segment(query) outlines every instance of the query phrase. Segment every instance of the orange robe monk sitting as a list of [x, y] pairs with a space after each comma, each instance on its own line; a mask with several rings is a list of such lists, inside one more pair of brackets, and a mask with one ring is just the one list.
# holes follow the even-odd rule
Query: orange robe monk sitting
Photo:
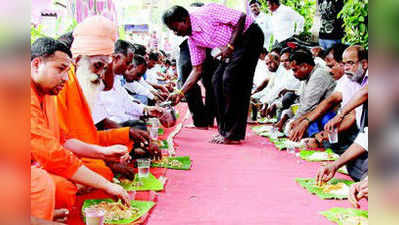
[[81, 160], [70, 151], [66, 149], [61, 145], [59, 137], [59, 129], [56, 117], [55, 102], [54, 96], [45, 96], [39, 95], [35, 86], [31, 83], [31, 152], [33, 160], [38, 162], [44, 169], [53, 174], [52, 177], [55, 184], [56, 208], [71, 208], [75, 202], [77, 189], [75, 185], [67, 179], [72, 177], [73, 175], [82, 164]]
[[45, 170], [35, 167], [31, 167], [31, 189], [30, 194], [31, 208], [30, 212], [32, 217], [33, 216], [41, 219], [50, 220], [50, 222], [53, 218], [55, 206], [55, 185], [49, 174]]
[[[87, 90], [87, 87], [93, 88], [94, 85], [94, 91], [101, 91], [99, 87], [109, 63], [111, 63], [116, 37], [116, 26], [102, 17], [91, 17], [79, 24], [75, 29], [73, 34], [74, 38], [71, 49], [75, 62], [75, 66], [68, 73], [68, 80], [64, 88], [57, 96], [57, 105], [58, 119], [60, 123], [61, 133], [61, 137], [64, 142], [70, 139], [77, 139], [86, 143], [104, 146], [108, 146], [117, 144], [126, 145], [130, 150], [133, 144], [130, 138], [130, 127], [120, 128], [103, 131], [97, 131], [91, 115], [92, 108], [95, 103], [98, 92], [92, 93], [91, 98], [87, 98], [88, 92], [93, 90], [93, 89]], [[104, 161], [99, 159], [95, 159], [81, 158], [82, 162], [88, 167], [94, 171], [102, 175], [110, 181], [113, 177], [111, 169], [107, 167]], [[93, 76], [97, 83], [92, 82]]]
[[[73, 70], [70, 70], [68, 74], [68, 80], [64, 88], [57, 97], [57, 105], [58, 119], [60, 123], [61, 132], [61, 136], [64, 141], [75, 138], [87, 143], [100, 145], [103, 146], [107, 146], [117, 144], [124, 144], [131, 147], [133, 143], [130, 139], [129, 134], [130, 127], [114, 129], [103, 131], [97, 131], [92, 118], [90, 109], [77, 80]], [[113, 176], [112, 171], [108, 168], [103, 160], [85, 158], [81, 158], [82, 162], [88, 167], [94, 171], [102, 175], [109, 180], [112, 180]]]
[[[94, 172], [84, 165], [77, 155], [95, 158], [105, 159], [117, 162], [123, 161], [123, 157], [129, 154], [126, 146], [116, 145], [105, 147], [85, 143], [75, 139], [70, 139], [63, 143], [61, 142], [59, 122], [58, 123], [55, 97], [63, 88], [67, 80], [67, 72], [69, 69], [72, 55], [65, 45], [50, 38], [40, 38], [32, 44], [31, 51], [31, 100], [30, 111], [31, 115], [30, 128], [30, 136], [32, 163], [45, 170], [50, 174], [55, 185], [55, 208], [65, 208], [70, 209], [75, 203], [77, 188], [72, 181], [95, 188], [103, 190], [112, 195], [120, 197], [124, 202], [128, 202], [128, 193], [120, 186], [112, 183], [99, 174]], [[38, 187], [39, 193], [37, 196], [39, 201], [48, 202], [48, 195], [44, 192], [40, 194], [41, 187]], [[110, 170], [108, 174], [104, 173], [110, 179], [112, 178]], [[48, 218], [51, 213], [44, 216]], [[38, 183], [43, 183], [39, 178]], [[33, 185], [33, 191], [37, 189]]]

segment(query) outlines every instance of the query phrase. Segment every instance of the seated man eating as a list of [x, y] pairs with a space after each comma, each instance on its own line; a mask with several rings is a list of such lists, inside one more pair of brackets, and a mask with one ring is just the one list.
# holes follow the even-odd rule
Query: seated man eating
[[[32, 181], [31, 188], [39, 192], [30, 192], [34, 209], [32, 216], [42, 219], [50, 220], [54, 213], [51, 209], [71, 209], [75, 202], [78, 189], [77, 184], [85, 185], [89, 187], [100, 189], [119, 197], [128, 203], [128, 194], [121, 186], [111, 183], [107, 174], [99, 170], [92, 164], [87, 164], [78, 157], [96, 160], [103, 160], [119, 162], [124, 162], [129, 160], [128, 149], [122, 145], [110, 145], [106, 147], [81, 141], [74, 138], [64, 139], [60, 132], [56, 109], [55, 96], [62, 90], [68, 79], [67, 73], [71, 63], [71, 53], [65, 45], [50, 38], [40, 38], [34, 42], [31, 48], [31, 112], [30, 137], [31, 149], [33, 178], [39, 178]], [[48, 193], [43, 192], [43, 181], [48, 188], [55, 188], [55, 198]], [[51, 177], [53, 182], [49, 182], [45, 174], [34, 168], [43, 168]]]
[[[114, 24], [109, 20], [101, 16], [94, 16], [88, 18], [77, 26], [73, 33], [74, 39], [71, 49], [74, 59], [75, 67], [68, 71], [68, 80], [64, 88], [57, 97], [58, 116], [60, 123], [62, 137], [66, 140], [74, 138], [87, 143], [105, 146], [116, 144], [121, 144], [126, 146], [130, 149], [133, 145], [133, 141], [149, 145], [148, 136], [142, 134], [142, 131], [128, 127], [112, 129], [104, 131], [98, 131], [95, 126], [91, 113], [95, 109], [99, 94], [104, 88], [103, 80], [109, 65], [112, 61], [112, 55], [114, 52], [114, 46], [116, 38], [116, 29]], [[81, 160], [108, 179], [111, 180], [114, 176], [111, 170], [103, 160], [96, 159], [82, 158]], [[147, 149], [151, 155], [160, 155], [160, 151], [156, 149], [148, 148]], [[124, 172], [130, 174], [129, 170]]]

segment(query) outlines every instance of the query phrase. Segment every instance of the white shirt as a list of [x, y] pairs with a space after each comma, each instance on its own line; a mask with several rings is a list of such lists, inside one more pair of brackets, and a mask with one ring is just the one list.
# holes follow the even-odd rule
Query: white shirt
[[159, 77], [157, 73], [161, 71], [161, 66], [158, 64], [157, 64], [152, 68], [147, 70], [146, 75], [146, 81], [151, 82], [149, 83], [157, 84], [158, 82], [158, 77]]
[[104, 91], [100, 93], [99, 104], [104, 107], [107, 114], [107, 118], [108, 118], [118, 123], [121, 123], [130, 120], [138, 120], [143, 114], [144, 109], [146, 105], [136, 103], [132, 101], [131, 97], [128, 93], [125, 88], [124, 89], [118, 79], [116, 79], [112, 89], [108, 91]]
[[354, 142], [359, 145], [364, 149], [367, 151], [368, 151], [368, 127], [364, 128], [364, 133], [360, 132], [359, 133], [357, 137]]
[[149, 84], [146, 80], [144, 80], [143, 76], [138, 82], [144, 87], [150, 90], [151, 91], [157, 91], [154, 87]]
[[286, 70], [283, 65], [280, 65], [277, 71], [276, 72], [276, 77], [274, 81], [274, 84], [267, 96], [264, 97], [261, 101], [266, 103], [269, 104], [273, 103], [274, 100], [277, 99], [281, 91], [285, 89], [297, 91], [299, 88], [301, 83], [298, 79], [297, 80], [293, 74], [292, 70]]
[[270, 79], [270, 73], [268, 70], [264, 60], [259, 59], [256, 68], [254, 78], [254, 83], [256, 87], [257, 87], [262, 84], [263, 81], [268, 78]]
[[94, 108], [91, 112], [94, 124], [96, 124], [107, 118], [107, 114], [106, 110], [102, 104], [100, 102], [100, 96], [98, 96], [98, 98], [95, 105], [94, 104]]
[[[283, 41], [291, 37], [295, 34], [302, 33], [305, 21], [303, 16], [302, 16], [297, 12], [291, 8], [282, 4], [281, 4], [276, 11], [272, 13], [271, 20], [270, 24], [272, 28], [272, 32], [275, 40], [279, 42]], [[294, 29], [296, 25], [296, 30]]]
[[300, 88], [301, 82], [301, 81], [297, 79], [294, 75], [292, 70], [286, 70], [281, 64], [283, 76], [283, 81], [281, 84], [281, 90], [285, 89], [290, 90], [296, 91]]
[[252, 96], [253, 98], [260, 99], [261, 102], [264, 103], [262, 100], [269, 95], [270, 91], [273, 87], [275, 83], [276, 75], [275, 73], [269, 73], [270, 77], [269, 81], [267, 85], [264, 89], [257, 93]]
[[[345, 106], [351, 99], [362, 87], [360, 83], [352, 81], [345, 74], [337, 83], [337, 85], [335, 89], [334, 88], [334, 92], [340, 92], [342, 95], [342, 101], [341, 106]], [[358, 127], [360, 129], [361, 117], [363, 110], [363, 106], [361, 105], [355, 109], [356, 119], [356, 123]], [[365, 79], [367, 75], [368, 77], [368, 71], [364, 78]]]
[[272, 37], [272, 31], [270, 23], [269, 25], [271, 18], [271, 16], [266, 14], [262, 12], [260, 12], [257, 17], [254, 15], [255, 20], [262, 30], [264, 34], [264, 49], [265, 47], [268, 51], [269, 50], [271, 35]]
[[128, 82], [124, 85], [124, 89], [125, 88], [131, 92], [136, 94], [145, 96], [150, 99], [152, 100], [154, 99], [154, 95], [151, 93], [150, 89], [149, 89], [141, 84], [141, 83], [137, 81], [132, 81], [134, 82]]

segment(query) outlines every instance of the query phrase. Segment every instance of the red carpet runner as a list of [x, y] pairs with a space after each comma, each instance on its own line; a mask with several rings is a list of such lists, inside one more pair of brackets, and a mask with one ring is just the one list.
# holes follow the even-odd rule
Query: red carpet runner
[[[306, 190], [296, 184], [295, 177], [314, 177], [320, 163], [310, 163], [300, 160], [293, 155], [283, 152], [279, 152], [263, 138], [255, 135], [248, 129], [246, 142], [239, 146], [229, 146], [209, 144], [208, 140], [218, 131], [215, 129], [204, 131], [185, 128], [176, 136], [175, 141], [179, 146], [176, 151], [177, 155], [190, 155], [193, 165], [191, 171], [182, 171], [168, 170], [168, 176], [167, 192], [160, 195], [156, 206], [146, 224], [151, 225], [236, 225], [240, 224], [251, 225], [318, 225], [333, 224], [318, 213], [334, 207], [352, 207], [348, 201], [322, 200], [315, 196], [310, 195]], [[362, 209], [367, 209], [367, 202], [362, 201]], [[335, 177], [346, 178], [339, 174]], [[186, 125], [192, 121], [185, 121]]]
[[[318, 225], [333, 224], [318, 213], [334, 207], [351, 207], [349, 201], [323, 200], [311, 195], [294, 181], [296, 177], [313, 177], [319, 167], [319, 163], [309, 163], [301, 160], [285, 152], [279, 152], [264, 138], [254, 135], [248, 128], [246, 141], [241, 146], [230, 146], [209, 144], [208, 140], [218, 131], [214, 129], [206, 131], [184, 128], [175, 138], [176, 145], [176, 152], [178, 156], [189, 155], [193, 162], [192, 170], [186, 171], [167, 170], [167, 176], [166, 191], [158, 194], [155, 206], [148, 217], [138, 221], [150, 225], [236, 225], [240, 224], [253, 225]], [[102, 194], [95, 193], [88, 196], [82, 196], [71, 216], [69, 224], [77, 225], [83, 224], [80, 218], [79, 208], [83, 199], [103, 197]], [[155, 195], [145, 192], [137, 195], [139, 199], [148, 200], [152, 199]], [[180, 120], [185, 116], [186, 108], [180, 106]], [[367, 202], [361, 201], [362, 209], [367, 209]], [[337, 178], [345, 178], [345, 176], [338, 174]], [[192, 123], [190, 118], [185, 124]]]

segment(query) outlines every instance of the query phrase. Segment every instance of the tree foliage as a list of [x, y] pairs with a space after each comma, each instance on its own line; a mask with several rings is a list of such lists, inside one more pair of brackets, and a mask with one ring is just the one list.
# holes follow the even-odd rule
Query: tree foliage
[[[338, 15], [338, 17], [342, 18], [344, 22], [345, 35], [343, 39], [343, 42], [351, 45], [355, 44], [359, 44], [368, 49], [368, 0], [345, 0], [345, 4], [343, 9]], [[281, 0], [281, 3], [290, 7], [297, 11], [301, 15], [305, 18], [304, 31], [299, 35], [302, 40], [310, 40], [311, 35], [310, 30], [312, 28], [315, 14], [316, 10], [316, 0]], [[267, 7], [266, 0], [261, 0], [262, 5], [262, 9], [264, 12], [269, 13]]]
[[368, 49], [368, 0], [346, 0], [344, 7], [338, 16], [343, 19], [344, 23], [345, 33], [343, 40], [343, 42], [353, 45], [354, 44], [359, 44]]
[[69, 32], [73, 31], [73, 30], [77, 25], [78, 24], [76, 19], [73, 18], [72, 21], [69, 21], [69, 26], [61, 30], [61, 24], [65, 22], [62, 17], [59, 17], [56, 22], [56, 34], [53, 36], [44, 33], [43, 29], [43, 25], [41, 24], [34, 26], [36, 25], [31, 24], [31, 44], [37, 39], [41, 37], [46, 37], [57, 38], [62, 35]]

